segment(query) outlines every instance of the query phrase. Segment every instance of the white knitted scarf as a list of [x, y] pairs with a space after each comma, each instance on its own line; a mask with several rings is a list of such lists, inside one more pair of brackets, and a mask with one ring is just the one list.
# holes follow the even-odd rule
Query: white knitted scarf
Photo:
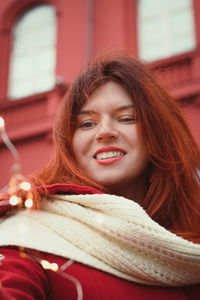
[[1, 221], [0, 232], [0, 245], [18, 245], [63, 256], [107, 272], [131, 281], [150, 285], [171, 286], [180, 286], [200, 283], [200, 245], [185, 240], [170, 232], [152, 220], [138, 204], [125, 198], [106, 194], [101, 195], [96, 194], [94, 195], [56, 195], [50, 196], [40, 211], [22, 211], [13, 216]]

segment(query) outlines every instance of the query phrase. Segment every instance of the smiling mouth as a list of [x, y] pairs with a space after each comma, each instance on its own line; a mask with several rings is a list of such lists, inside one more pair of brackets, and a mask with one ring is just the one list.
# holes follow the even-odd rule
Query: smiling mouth
[[127, 154], [121, 151], [107, 151], [105, 152], [101, 152], [95, 155], [94, 158], [97, 160], [103, 160], [115, 158], [124, 156], [125, 155]]

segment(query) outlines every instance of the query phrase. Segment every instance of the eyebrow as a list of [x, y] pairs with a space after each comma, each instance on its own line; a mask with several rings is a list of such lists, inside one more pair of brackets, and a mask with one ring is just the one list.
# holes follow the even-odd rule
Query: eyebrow
[[[132, 108], [134, 108], [134, 105], [132, 104], [128, 105], [125, 105], [121, 106], [116, 109], [117, 112], [120, 111], [126, 110]], [[79, 111], [77, 115], [82, 115], [91, 114], [95, 114], [95, 111], [91, 110], [83, 110]]]

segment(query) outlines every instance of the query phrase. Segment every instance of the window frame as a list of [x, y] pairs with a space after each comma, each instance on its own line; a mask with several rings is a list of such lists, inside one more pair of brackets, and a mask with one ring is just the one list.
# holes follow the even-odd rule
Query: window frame
[[[137, 42], [136, 40], [137, 46], [137, 54], [138, 59], [142, 60], [143, 62], [143, 59], [146, 64], [160, 64], [165, 63], [166, 59], [168, 62], [170, 59], [174, 60], [174, 58], [177, 59], [188, 53], [190, 55], [193, 53], [195, 53], [198, 47], [200, 40], [200, 21], [198, 21], [200, 17], [200, 4], [198, 0], [191, 0], [191, 4], [193, 13], [194, 27], [194, 37], [195, 45], [194, 49], [178, 53], [173, 54], [168, 56], [156, 59], [151, 60], [149, 61], [141, 58], [139, 52], [139, 39], [137, 36]], [[136, 8], [137, 12], [136, 11], [137, 18], [137, 26], [139, 26], [139, 18], [138, 5], [137, 6]], [[135, 0], [137, 3], [138, 3], [137, 0]], [[137, 33], [138, 35], [138, 31], [137, 29]], [[198, 11], [199, 9], [199, 13]]]
[[[36, 94], [16, 99], [15, 101], [9, 99], [8, 94], [9, 74], [10, 58], [12, 43], [12, 29], [15, 24], [24, 13], [34, 7], [39, 5], [48, 4], [54, 6], [57, 17], [58, 18], [60, 14], [60, 10], [58, 5], [58, 1], [54, 0], [20, 0], [22, 1], [15, 0], [14, 2], [8, 5], [0, 22], [0, 39], [2, 42], [2, 46], [0, 50], [0, 69], [2, 70], [0, 78], [0, 110], [5, 109], [5, 107], [17, 106], [26, 102], [28, 103], [39, 99], [48, 97], [61, 87], [63, 85], [55, 84], [54, 88], [51, 90]], [[57, 77], [56, 71], [57, 69], [57, 63], [56, 61], [55, 72], [55, 77]], [[57, 30], [59, 30], [58, 27], [58, 21], [57, 26]]]

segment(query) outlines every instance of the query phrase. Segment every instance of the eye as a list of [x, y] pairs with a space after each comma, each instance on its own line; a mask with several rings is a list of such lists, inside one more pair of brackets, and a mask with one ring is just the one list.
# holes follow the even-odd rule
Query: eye
[[97, 124], [95, 122], [91, 120], [89, 120], [82, 122], [79, 126], [79, 128], [88, 129], [92, 128]]
[[124, 123], [131, 123], [129, 124], [135, 123], [135, 118], [131, 116], [122, 116], [119, 120], [119, 122]]

